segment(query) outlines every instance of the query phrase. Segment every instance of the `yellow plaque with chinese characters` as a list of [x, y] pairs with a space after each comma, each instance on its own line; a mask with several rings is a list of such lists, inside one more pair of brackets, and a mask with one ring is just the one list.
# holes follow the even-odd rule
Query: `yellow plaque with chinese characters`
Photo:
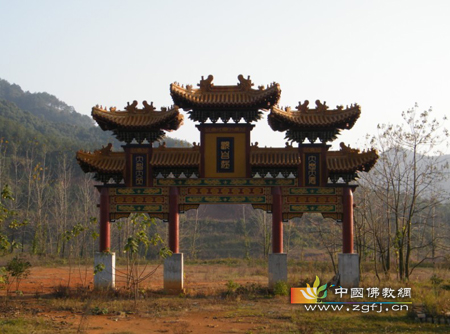
[[204, 139], [205, 151], [205, 159], [204, 163], [205, 171], [205, 177], [226, 178], [246, 177], [246, 146], [246, 133], [241, 132], [232, 132], [232, 128], [230, 128], [230, 132], [212, 133], [207, 132]]

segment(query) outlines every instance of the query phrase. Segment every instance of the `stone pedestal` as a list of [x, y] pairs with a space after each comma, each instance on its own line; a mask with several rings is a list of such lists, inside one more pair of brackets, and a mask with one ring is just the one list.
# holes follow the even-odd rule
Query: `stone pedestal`
[[164, 289], [166, 293], [173, 294], [178, 294], [184, 292], [184, 268], [183, 253], [173, 253], [172, 256], [166, 258], [164, 262]]
[[282, 281], [287, 283], [287, 254], [283, 253], [273, 253], [269, 255], [269, 261], [268, 266], [269, 270], [268, 274], [269, 278], [269, 289], [273, 289], [275, 285], [278, 281]]
[[103, 270], [96, 273], [94, 277], [94, 288], [115, 288], [115, 253], [97, 252], [94, 255], [94, 268], [96, 268], [99, 264], [103, 264], [104, 266]]
[[359, 258], [358, 254], [354, 253], [339, 253], [338, 256], [338, 269], [340, 281], [340, 286], [347, 288], [358, 287], [360, 282], [359, 265]]

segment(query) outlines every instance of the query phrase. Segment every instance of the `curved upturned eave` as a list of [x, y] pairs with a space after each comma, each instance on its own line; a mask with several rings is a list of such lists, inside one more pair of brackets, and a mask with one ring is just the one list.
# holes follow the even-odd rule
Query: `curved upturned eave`
[[278, 102], [281, 95], [281, 90], [279, 84], [274, 84], [266, 89], [256, 90], [242, 90], [234, 86], [214, 86], [210, 91], [205, 92], [200, 89], [187, 89], [174, 83], [170, 85], [170, 93], [175, 104], [184, 109], [189, 110], [193, 109], [216, 108], [244, 108], [269, 109]]
[[171, 110], [156, 112], [157, 111], [149, 112], [144, 112], [140, 111], [136, 112], [122, 111], [116, 111], [112, 112], [96, 107], [92, 107], [92, 117], [99, 125], [104, 130], [112, 130], [116, 129], [127, 130], [141, 130], [141, 131], [158, 129], [165, 130], [177, 130], [183, 123], [184, 116], [180, 114], [178, 106], [174, 106]]
[[363, 172], [369, 172], [376, 162], [379, 156], [378, 155], [377, 150], [373, 149], [366, 152], [359, 153], [348, 153], [341, 151], [332, 151], [328, 152], [327, 159], [327, 163], [328, 171], [332, 173], [347, 173], [351, 172], [354, 173], [358, 171]]
[[359, 118], [361, 113], [360, 107], [356, 106], [341, 110], [328, 110], [324, 112], [318, 112], [313, 109], [307, 112], [293, 110], [286, 111], [274, 106], [268, 116], [268, 121], [271, 128], [276, 131], [297, 130], [326, 129], [351, 129]]
[[118, 174], [123, 172], [125, 167], [125, 156], [124, 152], [111, 152], [110, 155], [105, 155], [97, 153], [86, 152], [82, 151], [77, 151], [76, 156], [77, 162], [85, 173], [95, 172], [102, 173], [107, 173]]

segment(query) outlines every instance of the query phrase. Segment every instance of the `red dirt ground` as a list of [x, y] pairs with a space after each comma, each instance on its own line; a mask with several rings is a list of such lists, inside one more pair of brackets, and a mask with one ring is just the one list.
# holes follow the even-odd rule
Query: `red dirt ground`
[[[114, 333], [118, 334], [145, 333], [258, 333], [262, 332], [273, 333], [281, 326], [285, 326], [290, 322], [281, 314], [288, 311], [291, 306], [287, 297], [267, 299], [260, 299], [256, 302], [249, 300], [229, 299], [221, 297], [221, 292], [226, 290], [226, 283], [231, 280], [242, 285], [254, 283], [267, 286], [267, 278], [262, 268], [232, 267], [224, 265], [192, 265], [185, 267], [186, 277], [187, 297], [177, 296], [166, 296], [160, 293], [163, 285], [162, 274], [162, 266], [158, 268], [150, 280], [142, 284], [155, 292], [156, 296], [137, 301], [138, 308], [135, 312], [117, 311], [121, 306], [120, 301], [106, 298], [80, 301], [53, 297], [58, 286], [69, 286], [74, 290], [81, 286], [93, 288], [92, 267], [63, 267], [57, 268], [33, 267], [30, 276], [19, 285], [24, 296], [12, 297], [14, 307], [7, 307], [1, 318], [28, 317], [48, 321], [53, 324], [53, 333]], [[104, 315], [94, 315], [92, 309], [107, 309]], [[124, 286], [124, 277], [117, 277], [117, 284], [119, 288]], [[125, 309], [134, 303], [131, 300], [122, 301]], [[5, 295], [3, 290], [0, 294]]]

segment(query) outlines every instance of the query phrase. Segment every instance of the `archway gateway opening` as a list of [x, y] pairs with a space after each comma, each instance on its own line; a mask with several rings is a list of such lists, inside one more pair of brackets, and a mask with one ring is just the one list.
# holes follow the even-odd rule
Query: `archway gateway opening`
[[[272, 213], [272, 252], [269, 256], [268, 284], [271, 289], [277, 281], [287, 281], [287, 256], [283, 251], [283, 221], [311, 212], [343, 221], [343, 252], [339, 256], [339, 276], [341, 286], [357, 286], [359, 282], [358, 254], [353, 253], [353, 193], [357, 186], [349, 183], [357, 178], [357, 172], [370, 170], [378, 158], [376, 150], [360, 152], [341, 143], [340, 151], [330, 151], [327, 142], [334, 140], [342, 129], [351, 129], [362, 112], [357, 104], [346, 108], [339, 106], [334, 110], [317, 100], [315, 108], [310, 109], [307, 101], [300, 103], [295, 110], [276, 106], [282, 92], [278, 83], [253, 89], [251, 79], [238, 75], [239, 84], [232, 86], [215, 86], [211, 75], [200, 81], [198, 89], [174, 83], [169, 87], [175, 106], [157, 111], [152, 103], [143, 102], [143, 108], [139, 109], [137, 101], [127, 105], [123, 111], [99, 106], [92, 107], [92, 116], [103, 130], [111, 130], [117, 138], [125, 143], [122, 152], [112, 152], [112, 144], [93, 152], [78, 151], [76, 157], [83, 171], [95, 173], [94, 178], [104, 184], [96, 186], [100, 193], [100, 248], [95, 257], [95, 264], [104, 264], [105, 270], [95, 276], [95, 287], [115, 286], [115, 256], [110, 247], [110, 222], [134, 213], [146, 213], [150, 216], [168, 221], [169, 248], [174, 254], [164, 262], [164, 288], [169, 292], [178, 293], [184, 289], [183, 274], [183, 257], [179, 245], [179, 213], [196, 208], [202, 204], [247, 204]], [[179, 112], [181, 107], [199, 125], [200, 143], [186, 148], [153, 147], [152, 143], [162, 138], [166, 131], [176, 130], [182, 125], [184, 116]], [[251, 142], [252, 122], [259, 120], [264, 111], [269, 112], [268, 122], [272, 130], [286, 132], [287, 146], [279, 148], [262, 148]]]

